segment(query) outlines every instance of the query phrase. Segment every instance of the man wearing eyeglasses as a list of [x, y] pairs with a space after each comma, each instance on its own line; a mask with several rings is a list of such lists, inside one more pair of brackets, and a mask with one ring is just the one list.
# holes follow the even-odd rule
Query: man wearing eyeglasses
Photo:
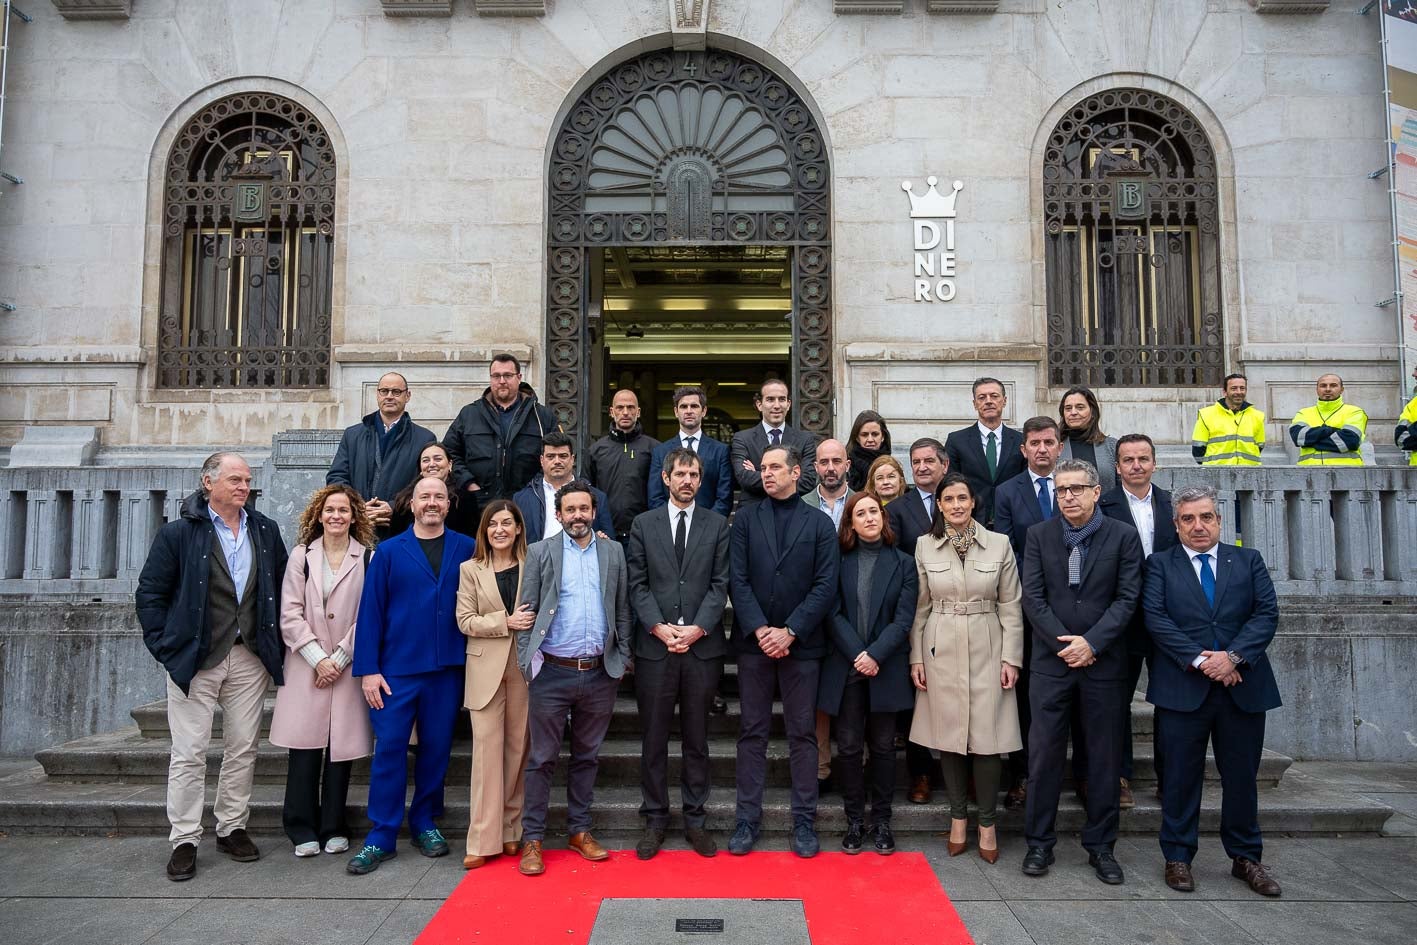
[[380, 376], [376, 390], [378, 409], [345, 430], [325, 483], [351, 485], [366, 501], [365, 510], [382, 539], [393, 515], [389, 500], [418, 477], [420, 452], [437, 438], [431, 431], [414, 423], [407, 410], [411, 394], [407, 380], [395, 371]]
[[1141, 589], [1142, 546], [1135, 527], [1104, 515], [1098, 507], [1101, 492], [1095, 467], [1083, 460], [1060, 460], [1053, 473], [1058, 514], [1028, 529], [1021, 572], [1022, 604], [1033, 635], [1030, 694], [1031, 710], [1025, 826], [1026, 851], [1021, 870], [1028, 876], [1042, 876], [1054, 860], [1055, 826], [1073, 706], [1081, 706], [1087, 758], [1086, 822], [1080, 840], [1100, 881], [1115, 886], [1125, 878], [1113, 852], [1118, 829], [1121, 750], [1120, 718], [1117, 708], [1128, 674], [1125, 632], [1133, 616]]
[[551, 409], [540, 404], [532, 387], [523, 381], [520, 361], [511, 353], [498, 353], [491, 360], [488, 385], [479, 399], [463, 407], [445, 434], [443, 442], [452, 462], [451, 484], [460, 496], [475, 502], [477, 513], [494, 498], [510, 499], [540, 473], [540, 459], [543, 438], [560, 427]]

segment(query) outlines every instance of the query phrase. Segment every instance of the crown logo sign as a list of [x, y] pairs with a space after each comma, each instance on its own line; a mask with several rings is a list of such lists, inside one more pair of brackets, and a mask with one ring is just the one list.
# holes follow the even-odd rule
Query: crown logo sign
[[953, 192], [947, 196], [941, 194], [936, 188], [939, 179], [933, 175], [926, 178], [929, 189], [923, 196], [917, 196], [913, 191], [913, 184], [909, 181], [902, 182], [902, 189], [908, 194], [911, 204], [911, 218], [954, 218], [956, 214], [955, 207], [958, 194], [964, 186], [960, 180], [953, 181], [952, 188]]

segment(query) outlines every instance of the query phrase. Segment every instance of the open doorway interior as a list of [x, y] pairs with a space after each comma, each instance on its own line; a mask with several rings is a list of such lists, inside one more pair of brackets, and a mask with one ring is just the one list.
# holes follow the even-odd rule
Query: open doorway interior
[[675, 387], [696, 383], [707, 389], [709, 408], [704, 432], [727, 444], [735, 432], [759, 420], [752, 399], [764, 378], [775, 377], [791, 382], [791, 248], [775, 246], [659, 246], [616, 247], [602, 250], [593, 286], [599, 296], [601, 330], [592, 362], [593, 389], [601, 395], [590, 424], [596, 436], [603, 434], [609, 423], [603, 407], [618, 389], [631, 388], [638, 394], [645, 433], [661, 441], [678, 428], [671, 397]]

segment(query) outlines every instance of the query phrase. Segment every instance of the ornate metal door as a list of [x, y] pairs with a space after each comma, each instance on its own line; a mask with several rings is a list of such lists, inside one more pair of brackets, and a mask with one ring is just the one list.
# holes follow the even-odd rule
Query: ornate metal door
[[588, 262], [592, 248], [678, 242], [700, 244], [773, 244], [793, 247], [793, 396], [798, 424], [819, 434], [830, 430], [832, 406], [829, 168], [824, 143], [809, 110], [787, 84], [763, 66], [738, 54], [710, 48], [702, 51], [657, 50], [614, 67], [576, 101], [554, 141], [549, 184], [550, 229], [548, 253], [547, 333], [548, 401], [567, 431], [584, 438], [588, 369]]

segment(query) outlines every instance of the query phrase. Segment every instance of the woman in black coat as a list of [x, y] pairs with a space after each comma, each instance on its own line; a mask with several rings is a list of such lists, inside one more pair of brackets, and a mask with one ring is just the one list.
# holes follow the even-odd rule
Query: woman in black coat
[[916, 608], [918, 581], [913, 560], [894, 547], [894, 537], [880, 501], [866, 493], [855, 493], [848, 499], [838, 532], [842, 556], [839, 581], [839, 606], [828, 626], [831, 643], [819, 678], [818, 709], [836, 717], [838, 774], [848, 825], [841, 847], [849, 854], [859, 853], [865, 842], [864, 806], [866, 773], [863, 769], [863, 746], [869, 748], [872, 844], [877, 853], [888, 854], [896, 849], [890, 826], [896, 763], [894, 744], [897, 713], [912, 707], [915, 699], [909, 673], [909, 635]]

